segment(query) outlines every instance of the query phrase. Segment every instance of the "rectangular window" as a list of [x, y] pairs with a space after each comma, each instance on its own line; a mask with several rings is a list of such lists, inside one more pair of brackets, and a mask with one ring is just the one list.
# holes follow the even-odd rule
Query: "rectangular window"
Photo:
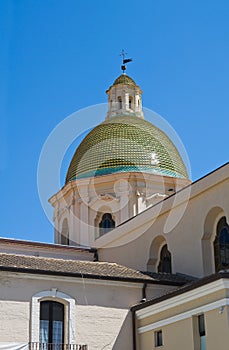
[[162, 330], [158, 330], [160, 331], [156, 331], [155, 334], [155, 347], [158, 347], [163, 345], [162, 332]]
[[200, 341], [200, 350], [206, 350], [206, 338], [205, 323], [204, 314], [202, 314], [198, 316], [198, 326]]

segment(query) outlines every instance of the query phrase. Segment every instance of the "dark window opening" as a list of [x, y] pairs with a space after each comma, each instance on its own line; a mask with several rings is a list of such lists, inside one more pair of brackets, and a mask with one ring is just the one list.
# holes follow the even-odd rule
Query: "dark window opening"
[[205, 323], [204, 314], [202, 314], [198, 316], [198, 327], [200, 343], [200, 350], [206, 350], [206, 340]]
[[158, 330], [160, 331], [156, 331], [155, 334], [155, 347], [158, 347], [163, 345], [162, 330]]
[[160, 255], [160, 261], [158, 267], [158, 272], [172, 273], [171, 258], [171, 254], [168, 249], [167, 244], [166, 244], [162, 247]]
[[132, 97], [130, 97], [129, 100], [129, 109], [132, 109]]
[[202, 314], [198, 316], [198, 321], [199, 335], [201, 336], [205, 336], [205, 326], [204, 315]]
[[226, 221], [226, 217], [222, 217], [219, 221], [217, 227], [217, 232], [216, 237], [214, 243], [215, 266], [216, 271], [218, 271], [222, 269], [229, 268], [229, 226]]
[[99, 222], [100, 234], [102, 235], [113, 229], [115, 226], [115, 222], [112, 218], [112, 215], [109, 213], [105, 213], [102, 217], [102, 219], [100, 223]]
[[122, 109], [122, 98], [120, 96], [118, 97], [119, 109]]
[[42, 349], [46, 350], [50, 349], [50, 345], [52, 343], [51, 350], [60, 350], [60, 344], [64, 344], [64, 305], [60, 303], [56, 302], [48, 301], [44, 301], [40, 303], [40, 343], [42, 343]]

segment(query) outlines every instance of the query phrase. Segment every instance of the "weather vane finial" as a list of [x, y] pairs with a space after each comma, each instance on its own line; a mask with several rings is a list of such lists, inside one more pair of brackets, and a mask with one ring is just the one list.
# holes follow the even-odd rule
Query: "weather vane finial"
[[122, 51], [120, 55], [121, 57], [122, 55], [122, 63], [121, 68], [123, 72], [123, 74], [125, 73], [126, 69], [126, 63], [128, 63], [132, 61], [132, 58], [125, 59], [125, 57], [127, 54], [124, 50], [123, 48]]

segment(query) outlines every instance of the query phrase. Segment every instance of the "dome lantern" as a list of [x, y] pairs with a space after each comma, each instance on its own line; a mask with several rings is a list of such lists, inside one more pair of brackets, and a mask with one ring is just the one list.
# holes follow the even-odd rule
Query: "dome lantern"
[[140, 88], [133, 79], [129, 77], [126, 73], [123, 73], [115, 80], [113, 84], [106, 92], [108, 96], [108, 106], [107, 119], [117, 116], [128, 116], [132, 115], [144, 119], [142, 109], [142, 92]]

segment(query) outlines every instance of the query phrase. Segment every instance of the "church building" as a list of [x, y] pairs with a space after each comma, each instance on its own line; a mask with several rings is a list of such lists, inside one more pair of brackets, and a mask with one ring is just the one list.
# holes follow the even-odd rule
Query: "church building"
[[64, 186], [48, 200], [54, 209], [54, 244], [0, 238], [0, 349], [63, 350], [149, 350], [155, 349], [172, 350], [227, 350], [229, 341], [229, 163], [225, 164], [195, 182], [190, 180], [184, 161], [176, 146], [164, 132], [144, 118], [142, 106], [142, 90], [124, 71], [106, 91], [108, 98], [108, 110], [103, 122], [92, 129], [78, 146], [69, 165]]

